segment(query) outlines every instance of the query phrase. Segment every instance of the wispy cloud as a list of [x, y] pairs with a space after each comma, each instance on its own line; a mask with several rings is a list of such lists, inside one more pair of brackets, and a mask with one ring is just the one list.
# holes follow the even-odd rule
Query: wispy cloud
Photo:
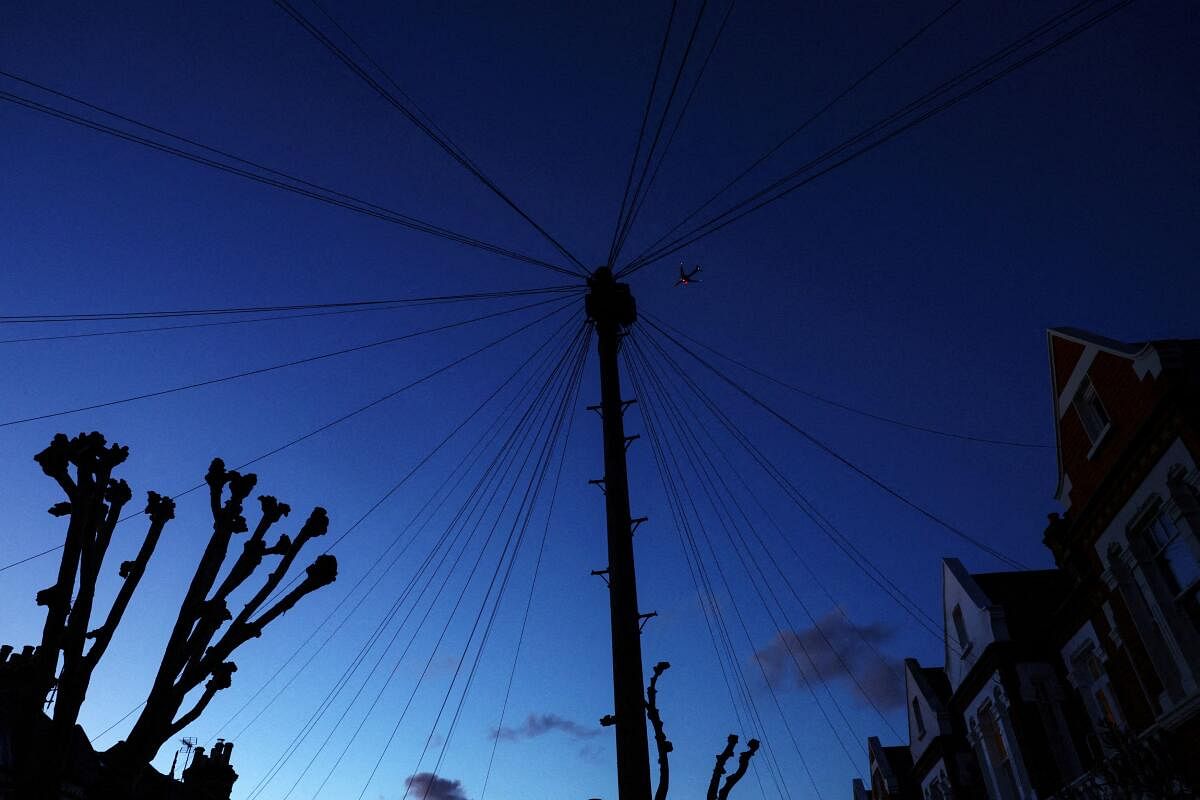
[[530, 714], [523, 723], [515, 727], [500, 727], [493, 732], [493, 738], [510, 741], [518, 741], [538, 737], [551, 732], [560, 732], [574, 739], [587, 739], [597, 736], [601, 731], [597, 728], [585, 726], [554, 714]]
[[424, 772], [409, 776], [404, 781], [410, 798], [417, 800], [468, 800], [462, 785], [460, 781], [443, 778], [433, 773]]
[[861, 625], [852, 623], [835, 608], [818, 620], [816, 626], [797, 630], [780, 632], [765, 646], [755, 653], [771, 684], [779, 688], [799, 688], [806, 684], [843, 684], [860, 700], [864, 693], [868, 699], [882, 709], [899, 708], [905, 703], [901, 661], [885, 656], [881, 659], [878, 645], [892, 637], [893, 629], [879, 624]]

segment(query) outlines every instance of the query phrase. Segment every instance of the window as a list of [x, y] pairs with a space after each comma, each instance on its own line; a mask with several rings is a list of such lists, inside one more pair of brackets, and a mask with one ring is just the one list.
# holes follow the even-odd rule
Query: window
[[1088, 707], [1097, 733], [1102, 735], [1109, 731], [1118, 730], [1122, 726], [1118, 705], [1112, 691], [1108, 677], [1093, 641], [1087, 641], [1071, 655], [1071, 665], [1079, 683], [1079, 689], [1085, 700], [1090, 696], [1094, 703], [1085, 703]]
[[920, 704], [917, 697], [913, 697], [911, 704], [914, 718], [914, 723], [917, 730], [918, 739], [923, 738], [926, 733], [926, 729]]
[[925, 792], [926, 800], [951, 800], [953, 795], [946, 772], [943, 770], [939, 773], [938, 777], [931, 781]]
[[994, 773], [1002, 800], [1010, 800], [1017, 797], [1016, 781], [1010, 756], [994, 705], [989, 701], [980, 706], [979, 721], [985, 753]]
[[1074, 397], [1072, 404], [1079, 416], [1090, 442], [1095, 447], [1103, 437], [1110, 425], [1110, 419], [1090, 379], [1085, 377]]
[[1177, 524], [1170, 509], [1161, 503], [1143, 528], [1151, 556], [1177, 603], [1194, 624], [1200, 624], [1200, 563], [1186, 533], [1186, 528]]
[[959, 648], [961, 652], [961, 657], [965, 659], [969, 652], [971, 646], [971, 642], [966, 629], [964, 618], [961, 607], [956, 605], [952, 612], [952, 619]]

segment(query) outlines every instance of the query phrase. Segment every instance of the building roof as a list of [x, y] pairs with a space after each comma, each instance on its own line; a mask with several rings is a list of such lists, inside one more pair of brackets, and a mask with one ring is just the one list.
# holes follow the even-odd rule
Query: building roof
[[1200, 339], [1166, 339], [1135, 342], [1124, 342], [1077, 328], [1061, 326], [1047, 329], [1047, 343], [1050, 373], [1052, 415], [1054, 424], [1058, 477], [1055, 497], [1067, 505], [1065, 477], [1060, 426], [1065, 393], [1082, 378], [1078, 375], [1080, 363], [1090, 351], [1092, 355], [1102, 352], [1128, 360], [1139, 378], [1149, 374], [1157, 376], [1161, 371], [1166, 370], [1194, 385], [1200, 385]]
[[1142, 351], [1149, 343], [1145, 342], [1135, 343], [1123, 342], [1078, 328], [1067, 326], [1048, 328], [1047, 334], [1085, 345], [1091, 345], [1118, 355], [1133, 356]]
[[913, 763], [911, 753], [907, 745], [882, 746], [877, 736], [868, 737], [868, 752], [873, 774], [877, 770], [889, 796], [906, 796], [911, 786], [911, 775]]
[[1050, 613], [1065, 601], [1069, 588], [1068, 582], [1059, 569], [1014, 572], [974, 573], [972, 577], [991, 602], [1004, 608], [1006, 624], [1013, 639], [1019, 639], [1038, 634], [1046, 629]]
[[920, 672], [921, 676], [927, 684], [933, 691], [936, 697], [945, 704], [947, 705], [952, 693], [951, 687], [947, 676], [943, 668], [939, 667], [921, 667]]

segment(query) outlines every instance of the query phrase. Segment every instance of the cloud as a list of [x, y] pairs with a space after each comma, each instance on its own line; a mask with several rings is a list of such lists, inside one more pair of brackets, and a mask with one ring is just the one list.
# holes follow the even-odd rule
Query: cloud
[[579, 758], [584, 761], [593, 764], [602, 765], [609, 762], [609, 754], [607, 750], [603, 745], [592, 743], [586, 743], [580, 749], [578, 753]]
[[405, 785], [410, 797], [416, 800], [468, 800], [462, 785], [460, 781], [442, 778], [433, 773], [423, 772], [405, 778]]
[[892, 636], [893, 630], [880, 624], [860, 625], [852, 623], [836, 608], [819, 619], [815, 627], [777, 633], [773, 640], [755, 653], [755, 657], [762, 666], [770, 684], [778, 688], [802, 688], [806, 684], [843, 684], [861, 701], [869, 700], [882, 710], [903, 707], [905, 700], [901, 661], [884, 656], [881, 660], [878, 645]]
[[574, 739], [586, 739], [594, 737], [601, 732], [598, 728], [587, 727], [553, 714], [530, 714], [521, 725], [514, 727], [502, 727], [494, 731], [493, 738], [510, 741], [517, 741], [534, 738], [555, 731], [561, 732]]

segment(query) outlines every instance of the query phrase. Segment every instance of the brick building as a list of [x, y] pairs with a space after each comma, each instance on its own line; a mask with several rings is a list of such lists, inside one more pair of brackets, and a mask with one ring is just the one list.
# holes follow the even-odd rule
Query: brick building
[[1200, 783], [1200, 470], [1200, 340], [1123, 343], [1072, 328], [1047, 331], [1058, 463], [1056, 498], [1064, 510], [1051, 516], [1044, 538], [1058, 569], [970, 575], [956, 559], [943, 561], [944, 664], [932, 668], [907, 660], [908, 743], [884, 748], [872, 737], [870, 788], [855, 780], [855, 800], [891, 798], [1142, 798], [1183, 796]]

